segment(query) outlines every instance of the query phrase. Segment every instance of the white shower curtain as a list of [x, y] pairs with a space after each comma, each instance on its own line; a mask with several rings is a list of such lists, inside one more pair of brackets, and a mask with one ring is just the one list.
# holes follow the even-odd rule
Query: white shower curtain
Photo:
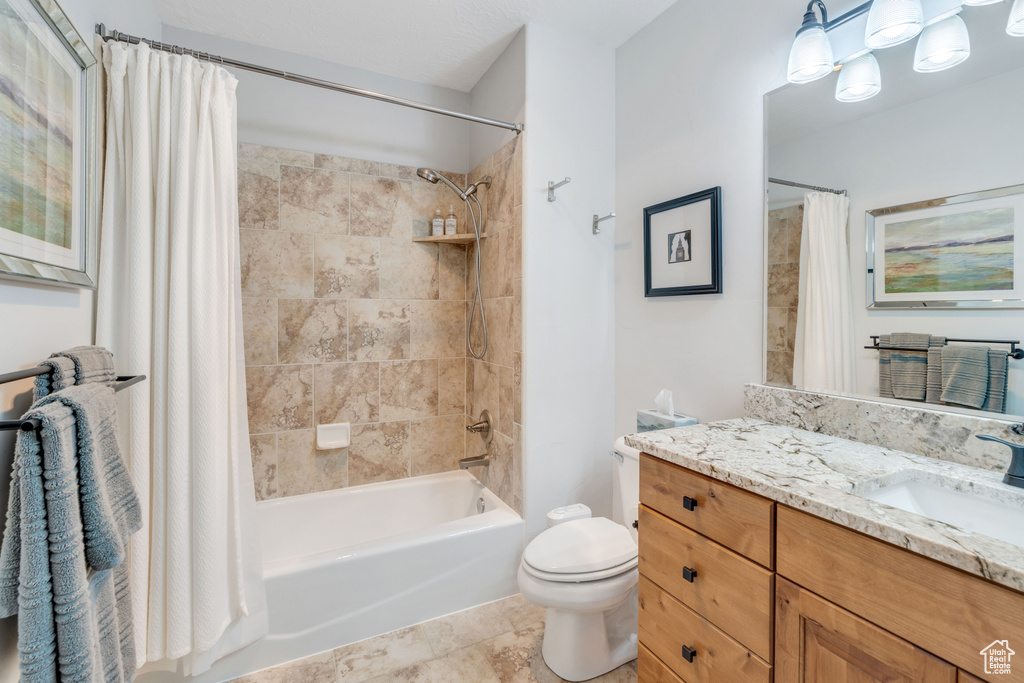
[[145, 373], [151, 379], [127, 392], [125, 438], [133, 477], [145, 515], [143, 531], [134, 536], [129, 549], [137, 659], [168, 669], [180, 664], [187, 675], [205, 672], [216, 659], [265, 635], [267, 624], [245, 404], [236, 177], [236, 79], [221, 68], [189, 57], [107, 42], [103, 56], [107, 84], [106, 135], [96, 342], [113, 350], [121, 374]]
[[853, 308], [847, 233], [849, 197], [833, 193], [816, 192], [805, 195], [799, 278], [799, 301], [795, 344], [793, 381], [797, 387], [810, 390], [850, 392], [854, 391], [854, 355]]

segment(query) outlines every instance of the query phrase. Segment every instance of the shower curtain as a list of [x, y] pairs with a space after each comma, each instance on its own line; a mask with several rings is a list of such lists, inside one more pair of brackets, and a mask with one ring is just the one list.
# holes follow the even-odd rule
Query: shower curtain
[[799, 297], [794, 356], [793, 381], [795, 386], [807, 390], [852, 392], [854, 388], [854, 350], [853, 309], [847, 231], [849, 200], [847, 196], [824, 192], [813, 192], [805, 196], [799, 277]]
[[136, 647], [139, 662], [157, 662], [156, 668], [175, 668], [179, 661], [186, 675], [205, 672], [216, 659], [265, 635], [267, 622], [245, 406], [236, 176], [236, 79], [221, 68], [189, 57], [107, 42], [102, 53], [107, 93], [96, 342], [113, 350], [121, 374], [145, 373], [150, 380], [123, 394], [124, 436], [132, 474], [145, 516], [143, 530], [130, 541], [130, 562]]

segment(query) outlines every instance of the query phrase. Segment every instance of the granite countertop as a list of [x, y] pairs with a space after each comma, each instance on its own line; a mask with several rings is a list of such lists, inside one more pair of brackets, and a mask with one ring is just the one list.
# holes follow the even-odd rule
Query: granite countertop
[[854, 492], [865, 493], [904, 479], [899, 473], [913, 470], [915, 477], [1024, 507], [1024, 491], [1002, 484], [1002, 473], [869, 445], [752, 419], [738, 419], [626, 436], [626, 444], [651, 455], [866, 534], [1019, 591], [1024, 591], [1024, 548], [861, 497]]

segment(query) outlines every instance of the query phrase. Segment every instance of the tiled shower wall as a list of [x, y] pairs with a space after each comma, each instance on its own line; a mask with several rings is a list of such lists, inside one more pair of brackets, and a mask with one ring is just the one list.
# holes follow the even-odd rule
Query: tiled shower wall
[[[490, 411], [495, 428], [490, 466], [477, 474], [486, 485], [521, 514], [523, 502], [522, 479], [522, 371], [523, 363], [522, 334], [522, 168], [523, 141], [521, 136], [504, 146], [469, 174], [469, 181], [474, 182], [487, 175], [492, 177], [492, 186], [483, 194], [485, 232], [489, 235], [482, 243], [482, 288], [487, 325], [488, 349], [482, 360], [468, 358], [467, 375], [467, 420], [475, 420], [484, 408]], [[471, 302], [476, 281], [474, 244], [467, 249], [467, 300]], [[472, 329], [474, 349], [481, 349], [483, 336], [478, 313]], [[479, 437], [470, 434], [467, 443], [467, 455], [475, 455], [483, 451]]]
[[767, 246], [768, 287], [767, 302], [767, 340], [768, 344], [766, 382], [779, 385], [791, 385], [793, 378], [793, 355], [795, 342], [799, 288], [799, 268], [803, 215], [803, 204], [769, 211]]
[[[244, 332], [249, 422], [257, 497], [262, 500], [450, 470], [464, 454], [464, 422], [466, 398], [466, 247], [413, 243], [412, 236], [428, 234], [433, 211], [455, 205], [462, 231], [466, 229], [464, 204], [446, 187], [421, 181], [410, 167], [243, 144], [239, 148], [239, 200]], [[316, 424], [352, 422], [351, 447], [324, 451], [315, 449]], [[449, 174], [455, 184], [465, 185], [464, 175]]]
[[[496, 425], [490, 468], [471, 470], [510, 504], [521, 510], [520, 438], [521, 298], [521, 151], [512, 142], [473, 172], [478, 176], [493, 175], [492, 189], [479, 191], [485, 210], [484, 270], [483, 285], [491, 346], [484, 363], [467, 358], [466, 325], [474, 278], [474, 247], [413, 243], [412, 236], [429, 234], [434, 210], [455, 207], [461, 232], [472, 232], [465, 206], [446, 186], [426, 183], [410, 167], [244, 144], [239, 147], [239, 201], [244, 331], [249, 422], [257, 498], [262, 500], [457, 469], [459, 458], [482, 451], [480, 438], [464, 431], [468, 419], [489, 408]], [[323, 451], [315, 449], [316, 424], [352, 422], [350, 448]], [[447, 173], [460, 188], [467, 182], [463, 174]]]

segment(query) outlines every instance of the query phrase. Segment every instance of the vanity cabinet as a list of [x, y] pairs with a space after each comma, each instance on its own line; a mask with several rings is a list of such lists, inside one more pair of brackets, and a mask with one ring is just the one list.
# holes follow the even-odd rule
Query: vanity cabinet
[[[1024, 594], [1003, 586], [657, 458], [642, 453], [639, 528], [640, 609], [638, 670], [640, 683], [864, 683], [881, 682], [970, 683], [1024, 680]], [[1021, 652], [1010, 674], [986, 675], [981, 651], [991, 642], [1005, 640]]]

